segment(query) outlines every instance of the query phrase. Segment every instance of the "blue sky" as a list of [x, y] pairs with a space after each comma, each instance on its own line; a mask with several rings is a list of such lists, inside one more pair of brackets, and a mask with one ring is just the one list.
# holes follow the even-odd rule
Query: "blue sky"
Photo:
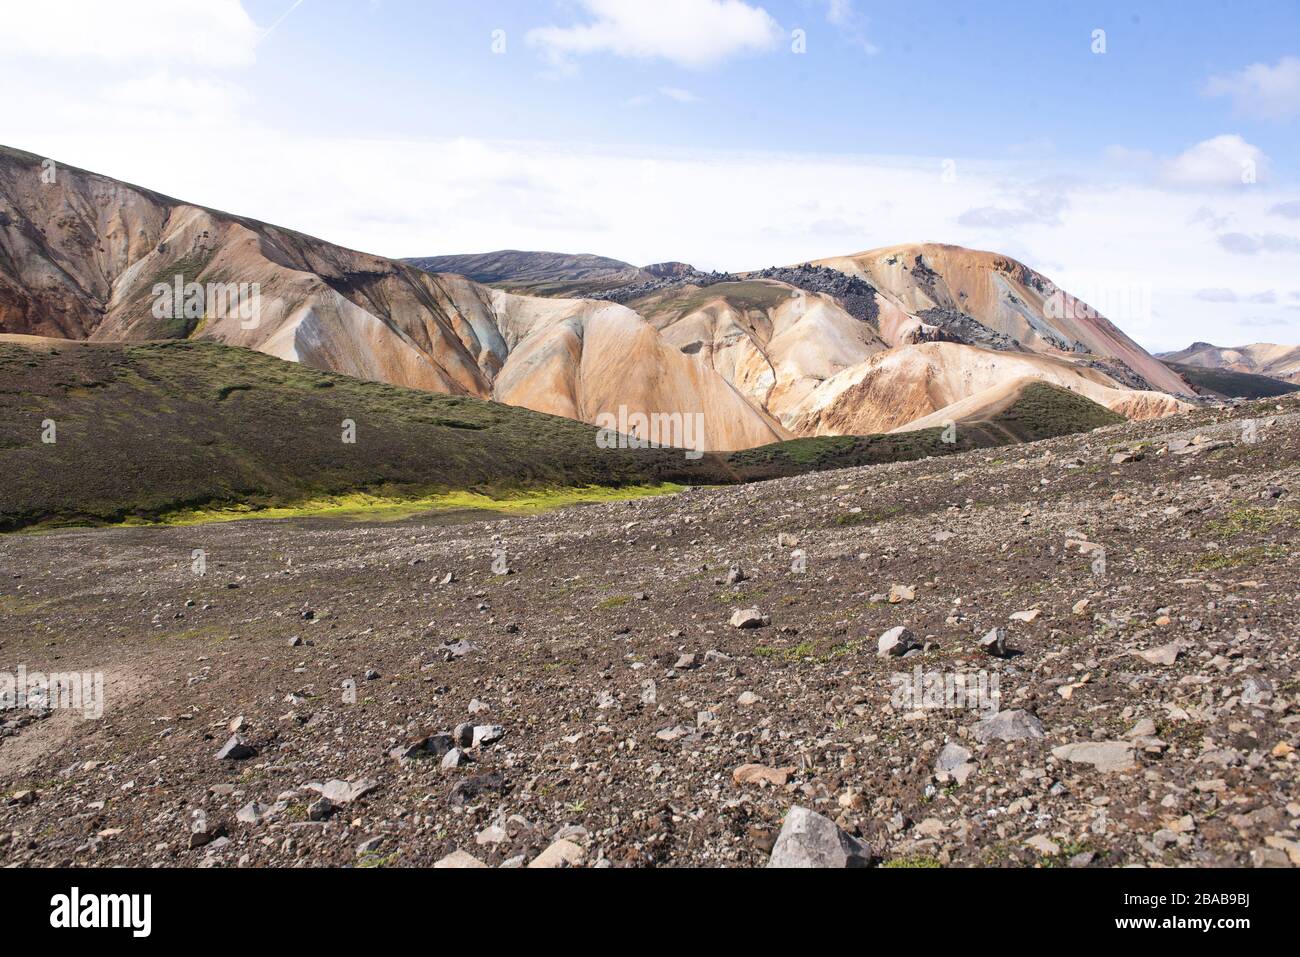
[[346, 245], [394, 257], [521, 247], [600, 253], [641, 263], [680, 258], [707, 268], [745, 269], [924, 239], [991, 248], [1024, 260], [1090, 301], [1151, 349], [1176, 348], [1197, 337], [1221, 344], [1300, 339], [1300, 3], [1203, 0], [1116, 3], [821, 0], [251, 0], [0, 0], [0, 81], [10, 93], [0, 120], [0, 141], [226, 210], [294, 227]]
[[[530, 29], [594, 21], [581, 4], [509, 0], [391, 0], [349, 3], [305, 0], [268, 39], [254, 73], [270, 92], [257, 105], [266, 117], [290, 117], [303, 126], [336, 120], [340, 111], [357, 116], [358, 131], [371, 134], [499, 136], [505, 127], [516, 138], [666, 146], [770, 149], [784, 139], [821, 145], [827, 152], [959, 155], [994, 158], [1037, 144], [1088, 160], [1118, 141], [1171, 153], [1220, 132], [1225, 122], [1271, 154], [1295, 153], [1300, 129], [1236, 112], [1230, 98], [1203, 95], [1208, 77], [1300, 52], [1300, 4], [1275, 0], [1115, 2], [914, 0], [904, 4], [856, 0], [857, 24], [848, 28], [830, 21], [825, 0], [756, 3], [786, 30], [805, 29], [808, 53], [740, 53], [711, 67], [691, 68], [660, 58], [628, 58], [605, 52], [582, 58], [571, 76], [547, 77], [540, 50], [526, 41]], [[293, 0], [256, 0], [246, 5], [259, 23], [272, 23]], [[628, 104], [661, 88], [689, 91], [698, 101], [684, 104], [662, 96], [637, 109]], [[507, 54], [492, 55], [490, 33], [505, 30]], [[1106, 54], [1091, 53], [1093, 29], [1106, 30]]]

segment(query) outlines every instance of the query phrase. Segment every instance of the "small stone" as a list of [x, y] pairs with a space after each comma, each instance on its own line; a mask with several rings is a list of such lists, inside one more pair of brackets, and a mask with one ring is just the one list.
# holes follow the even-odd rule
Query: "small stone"
[[350, 782], [334, 779], [324, 784], [312, 783], [307, 785], [308, 789], [313, 790], [337, 805], [346, 805], [377, 789], [379, 785], [371, 779], [359, 779], [354, 782]]
[[251, 802], [238, 810], [235, 818], [242, 823], [253, 825], [261, 824], [269, 814], [271, 807], [255, 802]]
[[968, 749], [954, 743], [948, 743], [941, 751], [935, 763], [935, 770], [939, 772], [950, 773], [960, 766], [970, 761], [972, 754]]
[[781, 787], [788, 783], [790, 777], [796, 769], [792, 767], [776, 769], [757, 764], [746, 764], [738, 767], [733, 771], [733, 781], [737, 784], [764, 783], [777, 787]]
[[877, 657], [900, 657], [908, 651], [918, 646], [914, 635], [904, 626], [896, 626], [881, 635], [878, 641]]
[[758, 695], [751, 691], [745, 691], [740, 694], [737, 699], [737, 703], [745, 708], [756, 704], [761, 700]]
[[904, 602], [911, 602], [915, 600], [915, 587], [895, 584], [890, 589], [888, 596], [888, 602], [891, 604], [896, 604]]
[[327, 798], [322, 796], [308, 806], [308, 820], [317, 822], [326, 820], [333, 813], [334, 807], [333, 803]]
[[1042, 723], [1035, 715], [1023, 710], [1011, 710], [999, 712], [978, 722], [971, 727], [971, 733], [977, 742], [986, 744], [994, 740], [1008, 742], [1020, 740], [1041, 738], [1045, 736]]
[[440, 765], [442, 769], [453, 769], [469, 763], [469, 759], [461, 748], [451, 748], [443, 757]]
[[1039, 609], [1033, 609], [1014, 613], [1010, 616], [1010, 620], [1025, 623], [1032, 623], [1039, 617], [1041, 613]]
[[218, 760], [228, 760], [233, 761], [244, 760], [254, 757], [257, 753], [255, 749], [248, 745], [240, 735], [232, 735], [214, 757]]
[[1060, 853], [1060, 846], [1045, 835], [1037, 835], [1025, 841], [1025, 845], [1033, 849], [1046, 856], [1054, 856]]
[[761, 614], [755, 607], [734, 612], [730, 620], [730, 626], [740, 629], [752, 629], [766, 626], [770, 624], [770, 616]]
[[1140, 658], [1150, 664], [1167, 666], [1175, 663], [1182, 654], [1184, 647], [1181, 642], [1174, 642], [1166, 645], [1144, 650], [1135, 650], [1128, 652], [1132, 655]]
[[1004, 628], [994, 626], [979, 642], [979, 648], [993, 657], [1003, 658], [1007, 656], [1006, 641], [1006, 632]]
[[1064, 745], [1053, 749], [1051, 754], [1059, 760], [1093, 765], [1098, 771], [1105, 773], [1135, 769], [1136, 765], [1132, 743], [1127, 741], [1110, 741], [1108, 742], [1080, 742]]
[[526, 866], [531, 869], [540, 869], [581, 866], [586, 861], [586, 851], [580, 846], [566, 839], [561, 839], [555, 841]]
[[687, 670], [691, 670], [699, 667], [699, 659], [697, 655], [688, 653], [689, 654], [683, 654], [679, 657], [674, 665], [674, 670], [680, 671]]
[[473, 727], [471, 735], [471, 746], [476, 748], [482, 745], [492, 744], [504, 737], [505, 731], [501, 725], [479, 725]]
[[460, 869], [487, 868], [486, 864], [464, 851], [458, 850], [434, 862], [433, 867], [443, 869]]

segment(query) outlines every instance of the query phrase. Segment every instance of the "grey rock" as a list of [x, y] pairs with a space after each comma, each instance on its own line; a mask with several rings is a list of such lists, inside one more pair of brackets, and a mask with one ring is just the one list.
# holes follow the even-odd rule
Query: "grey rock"
[[764, 615], [755, 608], [736, 610], [731, 617], [730, 626], [740, 629], [750, 629], [763, 627], [770, 624], [770, 616]]
[[872, 855], [868, 846], [848, 834], [827, 818], [800, 806], [790, 807], [774, 846], [767, 867], [772, 868], [834, 868], [867, 867]]
[[1035, 716], [1024, 710], [1010, 710], [999, 712], [978, 722], [971, 728], [972, 736], [980, 743], [988, 743], [992, 741], [1012, 741], [1043, 738], [1045, 734], [1041, 721]]
[[505, 729], [499, 725], [480, 725], [473, 727], [471, 734], [471, 746], [476, 747], [493, 743], [505, 736]]
[[255, 749], [247, 744], [241, 736], [233, 734], [216, 754], [216, 760], [229, 760], [233, 761], [244, 760], [254, 757], [257, 753]]
[[1006, 630], [1001, 627], [993, 627], [979, 642], [979, 647], [986, 653], [994, 657], [1003, 658], [1007, 656], [1006, 641]]
[[910, 630], [904, 626], [898, 626], [885, 632], [878, 640], [877, 657], [900, 657], [914, 648], [918, 647], [916, 639]]
[[1052, 750], [1052, 755], [1059, 760], [1093, 765], [1097, 770], [1106, 773], [1134, 769], [1136, 765], [1133, 743], [1128, 741], [1106, 741], [1104, 742], [1079, 742], [1058, 747]]
[[973, 754], [967, 749], [951, 742], [942, 749], [935, 763], [935, 770], [946, 773], [952, 773], [955, 769], [969, 761]]

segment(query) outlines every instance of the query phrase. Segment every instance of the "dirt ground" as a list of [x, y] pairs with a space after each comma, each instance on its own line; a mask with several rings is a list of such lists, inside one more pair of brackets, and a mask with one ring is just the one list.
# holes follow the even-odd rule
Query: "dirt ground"
[[[562, 860], [592, 866], [764, 866], [789, 808], [804, 805], [865, 840], [878, 864], [893, 866], [1293, 865], [1300, 862], [1298, 570], [1300, 403], [1289, 399], [1119, 426], [1031, 445], [510, 518], [464, 522], [246, 522], [185, 528], [102, 529], [0, 537], [0, 672], [101, 672], [106, 696], [102, 718], [27, 708], [0, 712], [0, 858], [13, 865], [424, 866], [461, 851], [491, 866]], [[901, 680], [928, 673], [999, 692], [999, 700], [900, 700]], [[879, 637], [905, 625], [917, 647], [900, 657], [880, 657]], [[980, 638], [1004, 627], [1003, 657], [981, 650]], [[733, 612], [755, 608], [758, 628], [732, 627]], [[244, 758], [218, 759], [237, 727]], [[466, 747], [443, 758], [460, 724]], [[1001, 728], [1032, 735], [1008, 741], [986, 733]], [[1025, 714], [979, 724], [996, 710]]]

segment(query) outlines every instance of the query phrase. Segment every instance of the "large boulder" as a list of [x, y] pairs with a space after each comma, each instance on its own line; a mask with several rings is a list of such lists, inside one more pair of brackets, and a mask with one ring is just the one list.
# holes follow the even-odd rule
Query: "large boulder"
[[866, 867], [870, 864], [871, 854], [868, 846], [848, 834], [827, 818], [800, 806], [794, 806], [788, 812], [769, 859], [768, 868], [833, 868]]

